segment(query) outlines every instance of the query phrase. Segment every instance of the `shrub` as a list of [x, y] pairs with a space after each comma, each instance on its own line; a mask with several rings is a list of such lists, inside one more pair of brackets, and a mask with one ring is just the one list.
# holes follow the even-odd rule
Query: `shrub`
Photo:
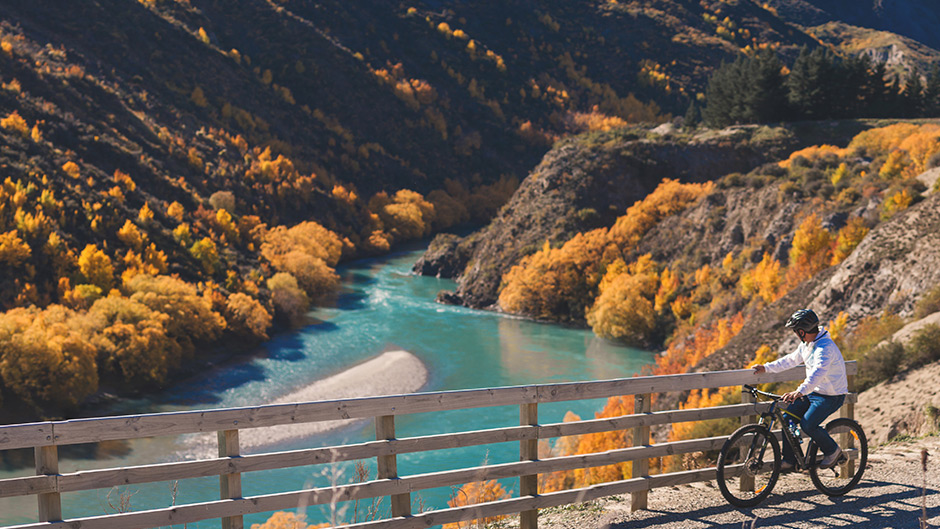
[[212, 310], [211, 302], [198, 294], [196, 287], [175, 277], [140, 274], [130, 279], [126, 285], [132, 300], [143, 304], [155, 311], [161, 312], [169, 316], [164, 325], [168, 335], [180, 344], [184, 353], [194, 352], [196, 343], [207, 343], [217, 338], [224, 327], [225, 322], [221, 316]]
[[229, 191], [217, 191], [210, 196], [209, 201], [210, 205], [216, 210], [224, 209], [231, 213], [235, 213], [235, 197], [233, 193]]
[[297, 322], [309, 307], [309, 299], [306, 294], [299, 286], [296, 278], [289, 273], [279, 272], [267, 280], [267, 288], [271, 290], [273, 303], [278, 317], [290, 323]]
[[921, 297], [918, 301], [915, 308], [914, 315], [915, 319], [921, 319], [940, 310], [940, 285], [937, 285]]
[[71, 408], [98, 389], [98, 377], [94, 348], [79, 314], [61, 305], [51, 305], [45, 309], [39, 309], [34, 306], [27, 308], [16, 308], [0, 315], [0, 376], [6, 389], [27, 403], [37, 407], [50, 404], [61, 408]]
[[882, 381], [887, 380], [897, 374], [905, 357], [905, 350], [903, 345], [892, 340], [873, 349], [866, 354], [860, 364], [857, 379], [857, 391], [863, 391], [877, 384]]
[[95, 331], [94, 342], [98, 351], [97, 356], [102, 373], [110, 373], [118, 376], [121, 382], [131, 387], [143, 385], [160, 384], [165, 381], [168, 370], [180, 366], [181, 346], [168, 336], [165, 326], [170, 317], [137, 301], [119, 296], [109, 296], [96, 301], [88, 313]]
[[270, 314], [259, 301], [243, 293], [234, 293], [227, 298], [224, 315], [228, 329], [239, 336], [254, 339], [262, 340], [268, 338], [266, 331], [270, 327], [272, 319]]
[[915, 368], [932, 363], [940, 359], [940, 326], [934, 324], [930, 324], [917, 331], [906, 348], [906, 363], [908, 368]]

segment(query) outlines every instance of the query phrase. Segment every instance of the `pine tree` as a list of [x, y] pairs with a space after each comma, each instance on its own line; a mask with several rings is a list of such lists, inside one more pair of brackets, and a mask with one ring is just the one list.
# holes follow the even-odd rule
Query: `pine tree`
[[924, 109], [923, 115], [926, 117], [937, 117], [940, 113], [940, 66], [934, 66], [930, 74], [928, 75], [923, 95]]
[[744, 99], [744, 116], [747, 121], [762, 123], [780, 121], [784, 116], [786, 109], [787, 97], [782, 70], [782, 64], [774, 51], [764, 50], [759, 54], [748, 61], [744, 70], [746, 74], [744, 78], [745, 87], [742, 95]]
[[923, 116], [924, 106], [924, 89], [920, 73], [915, 67], [905, 78], [903, 91], [901, 97], [903, 107], [902, 112], [905, 117], [914, 118]]
[[835, 87], [839, 81], [836, 68], [835, 58], [824, 48], [818, 48], [810, 52], [808, 48], [804, 47], [794, 64], [787, 80], [788, 98], [791, 107], [800, 116], [807, 119], [823, 119], [834, 115], [833, 109], [837, 107], [837, 97]]
[[694, 99], [692, 99], [685, 114], [683, 123], [685, 128], [689, 129], [693, 129], [697, 127], [701, 120], [700, 116], [700, 112], [698, 108]]

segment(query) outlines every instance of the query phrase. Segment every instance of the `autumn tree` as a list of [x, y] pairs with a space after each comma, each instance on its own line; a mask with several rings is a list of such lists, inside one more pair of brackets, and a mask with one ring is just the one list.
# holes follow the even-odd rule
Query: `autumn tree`
[[177, 278], [168, 276], [151, 276], [143, 274], [134, 277], [125, 285], [131, 300], [143, 304], [155, 311], [161, 312], [169, 317], [164, 323], [168, 336], [180, 344], [184, 353], [189, 354], [195, 351], [196, 345], [208, 343], [218, 338], [224, 328], [225, 322], [221, 315], [213, 311], [211, 302], [199, 294], [196, 287]]
[[272, 316], [258, 300], [244, 293], [237, 292], [228, 296], [224, 313], [226, 328], [238, 336], [255, 340], [263, 340], [268, 338], [267, 329], [271, 326]]
[[93, 341], [97, 350], [98, 365], [102, 372], [116, 377], [118, 381], [130, 387], [137, 387], [163, 383], [170, 370], [179, 367], [181, 358], [181, 346], [167, 334], [166, 323], [170, 320], [170, 316], [132, 299], [117, 295], [112, 295], [96, 300], [87, 314], [94, 329]]
[[789, 256], [790, 262], [786, 275], [786, 284], [788, 289], [793, 287], [829, 266], [832, 260], [832, 237], [829, 231], [823, 228], [819, 216], [814, 213], [806, 217], [795, 231]]
[[742, 295], [746, 298], [752, 298], [758, 295], [766, 303], [770, 303], [777, 299], [779, 292], [779, 288], [782, 282], [780, 271], [781, 266], [779, 262], [772, 258], [769, 254], [765, 253], [761, 261], [751, 269], [742, 274], [740, 281], [740, 287]]
[[291, 274], [284, 272], [279, 272], [267, 280], [267, 286], [270, 291], [277, 316], [286, 321], [292, 323], [298, 321], [306, 311], [309, 305], [309, 299], [304, 291], [300, 288], [296, 279]]
[[88, 284], [92, 284], [97, 286], [106, 292], [110, 290], [113, 282], [113, 267], [110, 257], [101, 250], [99, 250], [95, 244], [88, 244], [84, 249], [79, 256], [78, 263], [80, 271]]
[[656, 265], [647, 254], [629, 266], [619, 260], [610, 266], [600, 285], [600, 294], [587, 313], [587, 321], [596, 334], [605, 338], [616, 339], [638, 344], [645, 343], [655, 328], [656, 318], [654, 300], [659, 282], [659, 277], [655, 269]]
[[67, 409], [76, 405], [87, 396], [98, 390], [98, 376], [94, 349], [81, 315], [61, 305], [51, 305], [43, 310], [34, 306], [27, 308], [15, 308], [0, 315], [0, 377], [6, 390], [31, 405], [38, 407], [49, 405]]
[[837, 235], [831, 263], [833, 265], [838, 264], [846, 259], [854, 250], [867, 234], [870, 231], [862, 217], [852, 217], [842, 229], [840, 229]]

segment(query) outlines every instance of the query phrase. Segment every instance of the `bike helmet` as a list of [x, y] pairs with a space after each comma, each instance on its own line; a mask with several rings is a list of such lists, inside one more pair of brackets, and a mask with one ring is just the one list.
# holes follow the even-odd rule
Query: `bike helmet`
[[800, 309], [793, 313], [785, 325], [785, 327], [796, 331], [800, 330], [809, 333], [817, 332], [818, 328], [819, 320], [816, 314], [810, 309]]

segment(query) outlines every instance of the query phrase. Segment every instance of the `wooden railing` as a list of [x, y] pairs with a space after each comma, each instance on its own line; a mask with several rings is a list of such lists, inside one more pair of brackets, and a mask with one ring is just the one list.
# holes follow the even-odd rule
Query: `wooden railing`
[[[0, 426], [0, 450], [35, 448], [36, 476], [0, 480], [0, 497], [37, 495], [39, 523], [14, 526], [18, 529], [133, 529], [175, 525], [220, 518], [224, 529], [242, 529], [243, 515], [361, 499], [389, 496], [391, 518], [343, 526], [351, 528], [416, 528], [520, 512], [521, 529], [537, 528], [537, 509], [592, 500], [609, 495], [631, 493], [633, 509], [646, 509], [647, 492], [655, 488], [714, 479], [714, 467], [647, 476], [649, 458], [720, 449], [726, 437], [718, 437], [649, 444], [649, 426], [734, 417], [750, 422], [763, 408], [764, 404], [746, 403], [719, 407], [650, 412], [652, 394], [803, 379], [803, 367], [781, 373], [754, 375], [750, 369], [597, 381], [438, 392], [266, 406], [82, 419]], [[219, 458], [62, 473], [58, 471], [58, 447], [64, 445], [193, 433], [218, 432]], [[220, 500], [157, 509], [81, 518], [62, 518], [61, 493], [212, 476], [220, 476]], [[356, 418], [375, 420], [376, 440], [356, 444], [239, 456], [239, 430], [251, 428]], [[376, 458], [378, 480], [242, 498], [242, 474], [266, 470]], [[402, 438], [395, 436], [395, 417], [399, 415], [517, 404], [520, 408], [520, 426]], [[510, 442], [520, 442], [520, 461], [423, 474], [398, 476], [396, 454]], [[520, 496], [482, 504], [411, 513], [411, 493], [422, 490], [501, 478], [519, 478]], [[636, 414], [565, 423], [539, 424], [539, 404], [634, 395]], [[597, 453], [538, 459], [537, 440], [633, 428], [634, 446]], [[579, 489], [537, 494], [538, 474], [633, 461], [633, 478]], [[848, 362], [848, 375], [855, 375], [856, 363]], [[843, 407], [843, 415], [852, 414], [852, 404]]]

